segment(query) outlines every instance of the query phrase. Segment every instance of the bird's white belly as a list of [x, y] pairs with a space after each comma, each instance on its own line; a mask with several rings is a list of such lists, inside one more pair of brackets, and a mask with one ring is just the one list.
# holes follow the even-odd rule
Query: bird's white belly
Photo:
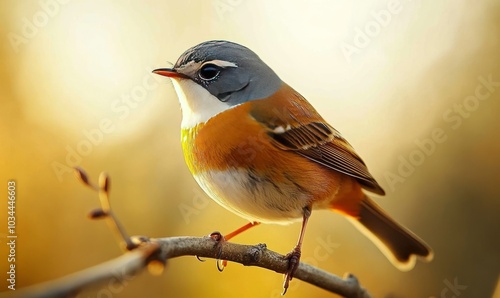
[[222, 206], [229, 210], [250, 221], [256, 221], [266, 223], [288, 224], [302, 219], [303, 209], [311, 200], [310, 195], [302, 192], [290, 181], [278, 184], [272, 182], [269, 178], [260, 176], [249, 170], [241, 169], [233, 169], [224, 171], [206, 171], [198, 174], [194, 177], [198, 183], [211, 198]]

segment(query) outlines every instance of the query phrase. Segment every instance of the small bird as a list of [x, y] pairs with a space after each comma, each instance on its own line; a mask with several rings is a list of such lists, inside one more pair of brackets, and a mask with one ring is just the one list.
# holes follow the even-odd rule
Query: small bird
[[414, 234], [396, 222], [365, 194], [363, 190], [384, 196], [384, 191], [369, 172], [364, 162], [337, 130], [327, 123], [307, 100], [279, 78], [277, 74], [252, 51], [246, 47], [229, 41], [215, 40], [201, 43], [189, 49], [182, 54], [173, 67], [156, 69], [154, 73], [171, 78], [180, 102], [182, 113], [181, 131], [182, 146], [186, 163], [198, 184], [215, 202], [249, 221], [247, 225], [225, 236], [226, 240], [259, 223], [287, 224], [302, 220], [302, 226], [296, 246], [286, 257], [289, 261], [284, 283], [284, 294], [299, 264], [305, 230], [312, 211], [324, 209], [336, 211], [344, 215], [367, 235], [398, 269], [406, 271], [414, 267], [416, 257], [429, 262], [433, 256], [431, 248]]

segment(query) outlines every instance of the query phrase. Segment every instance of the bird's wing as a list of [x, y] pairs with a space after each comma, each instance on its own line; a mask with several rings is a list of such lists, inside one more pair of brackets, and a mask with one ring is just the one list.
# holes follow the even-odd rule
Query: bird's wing
[[250, 112], [252, 117], [266, 127], [268, 136], [272, 139], [273, 144], [283, 150], [293, 151], [304, 157], [337, 171], [356, 178], [364, 188], [377, 194], [384, 195], [384, 191], [369, 172], [364, 162], [356, 153], [350, 144], [332, 126], [325, 122], [310, 104], [299, 94], [285, 84], [273, 97], [273, 108], [269, 110], [269, 101], [254, 101], [253, 107]]

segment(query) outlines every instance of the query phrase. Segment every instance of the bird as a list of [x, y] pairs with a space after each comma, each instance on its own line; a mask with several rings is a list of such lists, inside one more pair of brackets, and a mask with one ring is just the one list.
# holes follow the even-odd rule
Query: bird
[[179, 99], [182, 114], [181, 127], [181, 140], [185, 161], [194, 178], [209, 197], [223, 207], [247, 220], [248, 224], [228, 235], [215, 237], [219, 240], [228, 240], [238, 234], [258, 224], [289, 224], [295, 222], [302, 222], [297, 244], [286, 257], [289, 264], [284, 276], [284, 295], [298, 267], [307, 224], [313, 210], [331, 210], [346, 216], [363, 234], [367, 235], [397, 269], [404, 271], [413, 269], [417, 258], [423, 261], [432, 261], [433, 253], [431, 247], [409, 230], [395, 221], [368, 196], [367, 192], [385, 196], [384, 190], [369, 172], [365, 163], [341, 134], [323, 118], [305, 98], [282, 80], [258, 55], [245, 46], [227, 40], [210, 40], [191, 47], [183, 53], [172, 67], [154, 69], [153, 73], [170, 78]]

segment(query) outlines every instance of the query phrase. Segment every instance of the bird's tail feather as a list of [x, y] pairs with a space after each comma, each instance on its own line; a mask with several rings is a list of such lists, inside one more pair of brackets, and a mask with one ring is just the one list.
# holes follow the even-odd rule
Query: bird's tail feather
[[433, 257], [433, 253], [430, 247], [423, 241], [410, 231], [397, 223], [388, 215], [374, 202], [366, 196], [362, 201], [358, 216], [357, 218], [352, 217], [351, 220], [355, 226], [361, 230], [364, 234], [374, 242], [377, 246], [396, 267], [402, 271], [406, 271], [410, 270], [414, 267], [417, 257], [425, 261], [430, 261]]

